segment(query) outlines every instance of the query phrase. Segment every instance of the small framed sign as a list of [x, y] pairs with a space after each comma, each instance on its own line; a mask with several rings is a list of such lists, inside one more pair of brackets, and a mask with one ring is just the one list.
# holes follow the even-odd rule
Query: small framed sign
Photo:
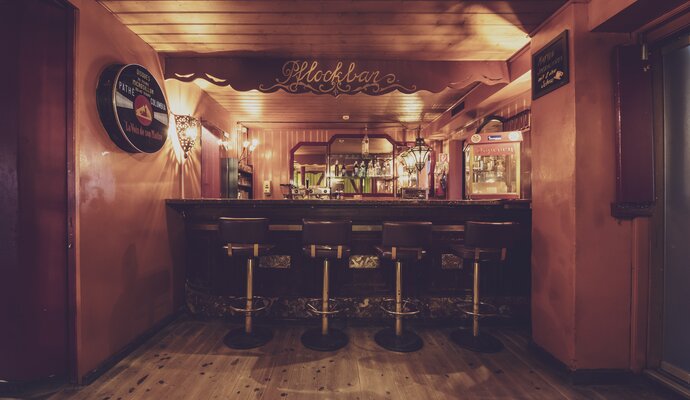
[[567, 29], [553, 40], [532, 55], [532, 99], [534, 100], [547, 94], [567, 84], [570, 76], [569, 61], [568, 31]]
[[112, 140], [123, 150], [133, 153], [153, 153], [161, 149], [166, 142], [168, 126], [168, 106], [162, 89], [152, 74], [142, 66], [134, 64], [115, 64], [106, 68], [101, 74], [96, 92], [98, 112], [103, 125]]

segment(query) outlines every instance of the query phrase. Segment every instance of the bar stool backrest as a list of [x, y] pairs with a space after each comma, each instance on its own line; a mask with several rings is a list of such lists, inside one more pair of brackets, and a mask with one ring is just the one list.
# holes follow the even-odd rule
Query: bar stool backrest
[[518, 224], [514, 222], [492, 222], [468, 221], [465, 223], [464, 238], [464, 247], [469, 248], [502, 249], [511, 247], [516, 242], [518, 231]]
[[348, 220], [315, 220], [303, 219], [302, 241], [305, 245], [341, 245], [345, 246], [350, 244], [351, 233], [352, 229], [352, 221]]
[[219, 235], [222, 243], [251, 244], [267, 243], [268, 237], [268, 218], [235, 218], [221, 217], [219, 223]]
[[401, 247], [422, 248], [426, 249], [431, 245], [432, 237], [432, 222], [407, 221], [399, 222], [383, 222], [382, 246]]

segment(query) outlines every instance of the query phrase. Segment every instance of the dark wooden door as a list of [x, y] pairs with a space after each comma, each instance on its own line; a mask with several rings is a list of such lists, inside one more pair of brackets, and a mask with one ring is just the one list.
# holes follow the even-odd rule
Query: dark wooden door
[[3, 55], [0, 70], [1, 87], [0, 96], [0, 203], [0, 333], [0, 380], [15, 382], [28, 382], [69, 376], [67, 246], [67, 208], [68, 202], [67, 169], [67, 144], [71, 143], [68, 126], [71, 94], [73, 11], [66, 3], [50, 0], [30, 0], [14, 1], [0, 0], [0, 51]]

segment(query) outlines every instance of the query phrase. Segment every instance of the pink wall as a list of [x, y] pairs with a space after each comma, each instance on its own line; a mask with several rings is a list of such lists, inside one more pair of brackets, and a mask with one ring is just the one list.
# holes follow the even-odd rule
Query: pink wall
[[448, 200], [461, 200], [463, 197], [463, 182], [464, 178], [463, 169], [463, 159], [464, 155], [463, 150], [463, 140], [449, 140], [448, 143], [447, 150], [449, 154], [449, 170], [447, 180], [448, 178]]
[[[110, 140], [99, 120], [95, 102], [96, 83], [102, 70], [111, 63], [138, 63], [149, 69], [163, 86], [161, 63], [157, 53], [96, 2], [83, 0], [70, 0], [79, 10], [76, 45], [76, 89], [77, 237], [77, 356], [78, 376], [82, 377], [171, 313], [182, 304], [183, 273], [182, 268], [182, 228], [178, 217], [166, 208], [164, 199], [180, 197], [179, 162], [179, 147], [174, 137], [170, 137], [163, 149], [153, 154], [131, 154], [123, 152]], [[194, 85], [183, 86], [165, 83], [171, 112], [211, 118], [217, 125], [226, 125], [226, 113]], [[200, 151], [197, 145], [187, 165], [186, 195], [197, 197], [200, 193]]]
[[[289, 171], [290, 150], [300, 142], [326, 142], [335, 134], [360, 134], [362, 129], [336, 130], [294, 129], [249, 129], [249, 137], [258, 139], [260, 144], [252, 155], [250, 161], [254, 166], [254, 199], [282, 199], [280, 184], [290, 182]], [[400, 141], [404, 139], [403, 131], [399, 129], [384, 132], [370, 130], [368, 134], [381, 133], [386, 133], [396, 141]], [[262, 189], [264, 180], [272, 180], [272, 196], [265, 196]]]
[[170, 141], [159, 152], [152, 154], [131, 154], [123, 152], [111, 141], [101, 124], [96, 109], [94, 92], [100, 72], [110, 63], [138, 63], [149, 69], [162, 84], [162, 74], [157, 54], [96, 2], [74, 0], [73, 4], [79, 9], [76, 70], [76, 79], [77, 207], [78, 218], [77, 231], [77, 326], [78, 377], [82, 377], [156, 323], [173, 312], [173, 256], [168, 239], [165, 199], [178, 194], [177, 165]]
[[586, 31], [588, 18], [583, 5], [577, 6], [583, 10], [577, 14], [577, 26], [573, 38], [576, 63], [575, 76], [575, 98], [577, 110], [576, 135], [577, 175], [576, 179], [577, 207], [576, 290], [576, 354], [578, 368], [628, 368], [630, 361], [630, 317], [631, 299], [632, 225], [630, 221], [617, 220], [611, 216], [610, 206], [615, 200], [616, 175], [615, 158], [615, 113], [613, 100], [612, 51], [614, 47], [629, 40], [628, 35], [592, 33]]
[[534, 341], [572, 369], [628, 368], [630, 352], [630, 302], [631, 226], [629, 222], [616, 220], [610, 216], [610, 204], [614, 198], [615, 183], [613, 106], [610, 56], [613, 46], [624, 41], [624, 36], [588, 33], [587, 4], [577, 3], [568, 6], [533, 37], [532, 48], [535, 52], [565, 29], [570, 29], [571, 83], [532, 102], [533, 208], [532, 257], [532, 323]]

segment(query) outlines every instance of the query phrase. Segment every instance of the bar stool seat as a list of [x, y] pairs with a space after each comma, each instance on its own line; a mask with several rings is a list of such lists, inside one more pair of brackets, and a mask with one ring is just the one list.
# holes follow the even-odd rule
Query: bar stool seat
[[480, 262], [501, 262], [503, 256], [500, 248], [496, 249], [492, 248], [482, 248], [466, 247], [463, 245], [451, 245], [450, 248], [453, 254], [463, 259], [476, 260]]
[[512, 245], [516, 239], [518, 224], [513, 222], [490, 222], [468, 221], [465, 224], [464, 244], [451, 246], [451, 251], [456, 255], [464, 259], [473, 261], [473, 296], [472, 303], [461, 306], [460, 311], [472, 316], [473, 321], [472, 330], [464, 329], [456, 330], [451, 333], [451, 340], [460, 346], [476, 352], [487, 353], [494, 353], [503, 350], [503, 345], [498, 338], [479, 330], [479, 318], [497, 315], [495, 307], [480, 301], [480, 263], [492, 263], [505, 261], [508, 247]]
[[245, 314], [245, 320], [244, 327], [232, 329], [223, 339], [224, 345], [236, 349], [250, 349], [264, 345], [272, 339], [273, 335], [272, 331], [264, 327], [254, 326], [253, 321], [253, 315], [270, 307], [270, 300], [253, 294], [253, 272], [256, 259], [260, 256], [270, 254], [275, 245], [267, 243], [268, 235], [268, 218], [228, 218], [224, 217], [219, 219], [219, 233], [220, 239], [227, 256], [246, 259], [247, 277], [246, 296], [232, 299], [230, 307], [234, 312]]
[[[325, 258], [334, 259], [349, 258], [350, 254], [350, 247], [348, 246], [341, 245], [339, 251], [338, 246], [326, 245], [308, 245], [303, 247], [303, 253], [306, 257], [315, 258]], [[312, 255], [312, 246], [314, 252]]]
[[411, 299], [403, 299], [402, 292], [402, 261], [413, 261], [422, 259], [431, 243], [432, 222], [384, 222], [382, 232], [382, 244], [374, 247], [379, 258], [395, 261], [396, 290], [394, 299], [385, 299], [381, 306], [383, 311], [395, 317], [395, 328], [386, 328], [376, 333], [375, 338], [376, 343], [387, 350], [399, 352], [413, 352], [423, 347], [423, 341], [415, 332], [403, 329], [403, 318], [420, 313], [421, 306], [418, 301]]
[[376, 245], [375, 248], [378, 257], [383, 258], [389, 260], [398, 260], [405, 261], [416, 260], [420, 260], [426, 255], [426, 251], [422, 248], [416, 247], [406, 247], [380, 246]]
[[224, 244], [223, 248], [227, 250], [227, 255], [233, 257], [231, 256], [244, 257], [256, 257], [263, 256], [268, 254], [272, 251], [275, 246], [271, 244], [256, 244], [256, 250], [255, 248], [255, 244], [230, 243], [230, 246]]
[[314, 220], [304, 219], [302, 233], [303, 243], [303, 252], [306, 257], [313, 259], [323, 259], [323, 275], [322, 298], [309, 300], [306, 305], [307, 311], [321, 317], [321, 327], [305, 331], [301, 338], [303, 345], [310, 349], [320, 351], [334, 351], [344, 347], [348, 344], [349, 340], [348, 336], [340, 330], [329, 327], [329, 317], [342, 311], [338, 301], [329, 297], [330, 287], [330, 260], [339, 260], [348, 259], [350, 255], [350, 240], [352, 225], [352, 221], [336, 221]]

